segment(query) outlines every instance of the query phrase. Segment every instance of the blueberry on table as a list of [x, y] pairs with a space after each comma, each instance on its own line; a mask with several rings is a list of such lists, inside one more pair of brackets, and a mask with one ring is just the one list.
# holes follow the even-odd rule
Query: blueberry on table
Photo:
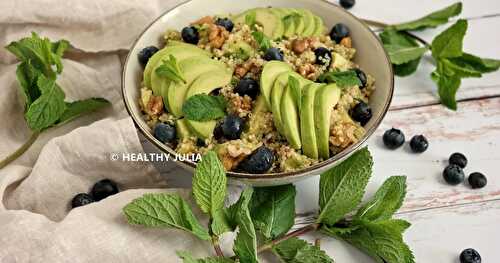
[[461, 167], [461, 168], [465, 168], [467, 164], [467, 158], [461, 153], [456, 152], [458, 153], [453, 153], [449, 158], [449, 163], [451, 164], [455, 164]]
[[351, 115], [352, 119], [358, 122], [363, 126], [372, 118], [372, 111], [370, 106], [364, 102], [359, 102], [351, 111]]
[[468, 178], [469, 185], [474, 189], [477, 189], [482, 188], [487, 185], [487, 179], [485, 175], [481, 173], [477, 172], [473, 172], [475, 173], [470, 174]]
[[355, 0], [340, 0], [340, 4], [343, 8], [348, 9], [352, 8], [355, 4]]
[[176, 140], [176, 128], [171, 125], [163, 123], [158, 123], [154, 126], [153, 131], [153, 133], [154, 137], [164, 143], [170, 143]]
[[398, 129], [394, 128], [391, 128], [384, 133], [383, 137], [383, 141], [385, 146], [390, 149], [396, 149], [403, 145], [405, 141], [405, 137], [402, 131]]
[[325, 65], [329, 66], [331, 64], [332, 60], [332, 56], [331, 51], [326, 48], [322, 47], [318, 47], [320, 48], [316, 48], [314, 51], [316, 58], [315, 63], [321, 65]]
[[229, 32], [231, 32], [232, 31], [234, 27], [234, 23], [228, 18], [217, 18], [216, 23], [215, 21], [216, 25], [218, 25], [223, 27]]
[[75, 195], [72, 200], [71, 203], [72, 208], [74, 208], [82, 206], [95, 202], [94, 198], [90, 195], [86, 193], [80, 193], [76, 195]]
[[337, 23], [339, 24], [334, 25], [330, 33], [330, 38], [336, 42], [336, 43], [340, 43], [340, 41], [344, 38], [349, 36], [350, 35], [350, 31], [348, 27], [346, 25], [342, 23]]
[[274, 161], [274, 153], [267, 147], [261, 146], [239, 164], [239, 169], [245, 172], [253, 174], [261, 174], [267, 172], [271, 168]]
[[455, 164], [450, 164], [444, 169], [443, 173], [443, 177], [446, 182], [451, 185], [457, 185], [463, 182], [465, 177], [464, 173], [461, 167]]
[[151, 57], [158, 51], [158, 48], [154, 46], [150, 46], [143, 48], [138, 54], [138, 59], [140, 63], [142, 66], [146, 66], [146, 65]]
[[365, 73], [360, 69], [357, 68], [354, 70], [357, 76], [361, 83], [361, 86], [358, 88], [362, 89], [366, 87], [367, 83], [367, 78]]
[[421, 153], [427, 150], [427, 149], [429, 145], [428, 140], [422, 135], [415, 135], [410, 141], [410, 147], [413, 152], [417, 153]]
[[282, 51], [278, 48], [273, 47], [269, 48], [268, 48], [265, 53], [263, 58], [267, 61], [278, 60], [278, 61], [282, 61], [284, 60], [284, 56]]
[[251, 97], [253, 99], [255, 99], [259, 92], [260, 86], [258, 82], [255, 79], [246, 77], [240, 80], [236, 86], [234, 90], [234, 92], [235, 92], [241, 96], [247, 95]]
[[460, 255], [460, 262], [463, 263], [481, 263], [481, 257], [479, 253], [474, 249], [470, 248], [463, 250]]
[[244, 121], [240, 117], [233, 115], [229, 115], [224, 117], [221, 127], [222, 129], [223, 135], [226, 139], [233, 140], [239, 139], [243, 130], [244, 126]]
[[118, 193], [120, 191], [119, 190], [115, 182], [114, 182], [109, 179], [104, 179], [99, 181], [95, 184], [94, 185], [91, 190], [92, 198], [93, 196], [94, 200], [99, 201], [107, 197]]
[[199, 34], [197, 29], [193, 26], [189, 27], [187, 27], [183, 28], [181, 34], [182, 38], [186, 43], [195, 44], [195, 45], [198, 44], [199, 40]]

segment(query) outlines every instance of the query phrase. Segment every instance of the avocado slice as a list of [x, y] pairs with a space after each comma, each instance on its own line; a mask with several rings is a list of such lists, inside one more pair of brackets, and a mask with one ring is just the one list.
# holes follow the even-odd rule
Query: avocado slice
[[273, 120], [275, 125], [277, 129], [280, 134], [284, 135], [284, 131], [282, 125], [281, 112], [280, 105], [282, 96], [285, 89], [287, 85], [289, 76], [291, 75], [297, 78], [301, 78], [301, 75], [293, 71], [284, 72], [279, 74], [274, 83], [271, 93], [270, 99], [271, 103], [271, 111], [273, 114]]
[[177, 120], [176, 121], [176, 132], [177, 138], [182, 140], [183, 139], [189, 138], [191, 135], [185, 119], [179, 119]]
[[[197, 78], [193, 82], [190, 86], [186, 94], [185, 99], [187, 100], [188, 98], [197, 94], [208, 94], [215, 89], [229, 84], [231, 80], [232, 74], [228, 71], [213, 70], [202, 74]], [[216, 121], [214, 120], [210, 121], [200, 122], [189, 120], [186, 119], [186, 123], [192, 132], [200, 138], [205, 139], [211, 136], [215, 127]]]
[[310, 36], [314, 33], [315, 29], [314, 14], [313, 16], [312, 12], [306, 9], [300, 9], [301, 14], [303, 15], [304, 23], [304, 31], [300, 34], [303, 36]]
[[[285, 136], [291, 147], [295, 149], [299, 149], [302, 147], [300, 131], [299, 110], [299, 106], [297, 103], [297, 99], [294, 95], [291, 86], [287, 84], [282, 96], [280, 104], [280, 111], [283, 130]], [[313, 82], [302, 77], [296, 77], [299, 83], [301, 90], [307, 85]]]
[[254, 55], [255, 51], [249, 44], [243, 41], [238, 41], [234, 43], [230, 43], [228, 49], [230, 53], [233, 57], [239, 58], [243, 60], [247, 60], [249, 58]]
[[245, 23], [246, 16], [254, 11], [256, 17], [255, 22], [263, 27], [263, 33], [270, 38], [275, 39], [282, 37], [284, 32], [284, 25], [279, 14], [271, 8], [255, 8], [246, 11], [239, 15], [235, 17], [234, 22], [237, 23]]
[[199, 48], [195, 45], [183, 43], [183, 45], [172, 44], [168, 43], [166, 47], [160, 50], [153, 55], [149, 60], [144, 70], [143, 75], [143, 82], [146, 87], [152, 87], [152, 76], [156, 74], [152, 74], [157, 67], [161, 65], [161, 60], [167, 58], [171, 54], [175, 56], [178, 61], [185, 58], [197, 56], [204, 56], [211, 57], [211, 54], [209, 52]]
[[191, 84], [197, 77], [206, 72], [214, 70], [224, 71], [228, 70], [222, 62], [214, 60], [204, 57], [196, 57], [183, 60], [179, 63], [180, 70], [184, 73], [186, 83], [171, 82], [167, 90], [168, 97], [167, 102], [168, 100], [169, 109], [172, 114], [177, 117], [182, 117], [182, 106], [185, 100], [186, 94]]
[[315, 28], [315, 29], [312, 35], [315, 36], [321, 36], [325, 30], [324, 22], [323, 22], [322, 18], [318, 16], [314, 16]]
[[260, 84], [260, 90], [263, 97], [269, 109], [271, 109], [271, 102], [270, 97], [271, 93], [274, 83], [277, 78], [281, 73], [286, 72], [293, 71], [290, 65], [284, 62], [278, 61], [270, 61], [265, 64], [262, 71], [261, 75]]
[[351, 65], [350, 61], [338, 53], [334, 52], [332, 52], [332, 67], [339, 70], [344, 71], [350, 69]]
[[331, 114], [333, 109], [340, 99], [341, 91], [335, 84], [330, 84], [320, 88], [316, 90], [314, 105], [314, 122], [316, 133], [319, 157], [325, 160], [329, 158], [330, 154], [329, 149], [329, 138], [330, 130], [331, 122], [330, 124]]
[[263, 113], [269, 112], [269, 107], [268, 109], [267, 103], [262, 95], [259, 95], [256, 99], [253, 106], [252, 112], [247, 123], [247, 130], [243, 134], [243, 138], [250, 136], [255, 136], [256, 139], [260, 141], [265, 135], [265, 129], [261, 127], [266, 123], [264, 119], [266, 115]]
[[302, 95], [300, 115], [300, 128], [303, 154], [309, 157], [314, 159], [318, 159], [318, 148], [316, 136], [316, 132], [314, 122], [314, 107], [315, 97], [317, 90], [324, 86], [324, 84], [314, 83], [312, 84], [306, 85], [302, 91]]
[[292, 9], [292, 13], [293, 12], [298, 15], [297, 19], [295, 19], [295, 30], [294, 35], [301, 35], [304, 30], [305, 26], [304, 18], [303, 14], [298, 10], [300, 9]]

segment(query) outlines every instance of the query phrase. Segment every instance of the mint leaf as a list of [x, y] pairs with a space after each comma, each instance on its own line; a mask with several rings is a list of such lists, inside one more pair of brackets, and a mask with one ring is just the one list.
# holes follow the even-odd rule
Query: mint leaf
[[227, 192], [226, 184], [227, 180], [224, 168], [217, 155], [214, 151], [208, 151], [202, 158], [201, 162], [198, 163], [193, 177], [193, 194], [196, 202], [202, 211], [211, 215], [214, 215], [216, 211], [221, 210], [224, 204], [224, 200]]
[[190, 120], [197, 121], [206, 121], [218, 119], [225, 116], [225, 112], [226, 104], [223, 97], [217, 96], [212, 96], [205, 94], [198, 94], [188, 98], [184, 103], [182, 109], [185, 117]]
[[273, 252], [279, 256], [282, 262], [297, 263], [333, 263], [334, 261], [322, 250], [316, 246], [309, 243], [299, 238], [294, 237], [279, 243], [273, 247]]
[[171, 227], [180, 229], [191, 233], [203, 240], [209, 240], [210, 238], [208, 233], [197, 220], [188, 204], [179, 196], [174, 194], [164, 194], [146, 194], [143, 196], [134, 200], [125, 206], [123, 211], [126, 216], [129, 223], [135, 225], [141, 225], [149, 227]]
[[238, 200], [238, 201], [233, 204], [227, 208], [224, 209], [224, 212], [227, 224], [230, 226], [231, 230], [237, 229], [236, 228], [238, 224], [238, 211], [242, 209], [241, 207], [244, 206], [248, 206], [253, 194], [253, 188], [247, 188], [242, 191]]
[[458, 57], [462, 56], [462, 51], [463, 41], [468, 25], [467, 21], [463, 19], [460, 19], [453, 25], [444, 31], [434, 38], [432, 42], [432, 55], [435, 59], [444, 58], [451, 58]]
[[357, 214], [353, 217], [356, 219], [362, 219], [370, 221], [374, 221], [390, 219], [395, 212], [401, 207], [406, 193], [406, 176], [392, 176], [384, 182], [382, 186], [377, 191], [372, 199], [360, 208], [359, 207]]
[[332, 83], [333, 81], [338, 87], [342, 87], [359, 86], [362, 84], [354, 70], [349, 70], [345, 71], [332, 71], [324, 73], [318, 77], [319, 81], [324, 82]]
[[421, 58], [419, 58], [403, 64], [397, 65], [393, 65], [394, 73], [396, 75], [402, 77], [408, 76], [412, 74], [416, 71], [421, 60]]
[[293, 76], [289, 76], [288, 82], [288, 86], [291, 90], [292, 95], [295, 100], [298, 107], [300, 113], [301, 107], [302, 93], [300, 84], [298, 80], [294, 77]]
[[316, 223], [323, 223], [329, 225], [333, 225], [345, 215], [353, 210], [361, 201], [364, 194], [365, 188], [371, 175], [373, 162], [370, 153], [366, 147], [354, 153], [354, 154], [340, 164], [325, 172], [320, 177], [320, 194], [319, 199], [320, 213], [317, 219]]
[[[379, 35], [384, 46], [386, 50], [391, 48], [391, 46], [395, 46], [401, 49], [421, 48], [417, 41], [411, 37], [407, 34], [395, 30], [393, 29], [387, 28]], [[395, 74], [399, 76], [407, 76], [415, 72], [417, 69], [421, 59], [421, 56], [415, 57], [414, 55], [414, 59], [401, 63], [403, 61], [397, 61], [393, 62], [392, 61]], [[399, 63], [401, 64], [395, 64], [395, 62]], [[397, 58], [391, 58], [392, 60]]]
[[155, 72], [158, 76], [166, 78], [178, 83], [186, 83], [184, 76], [181, 71], [177, 62], [177, 60], [174, 55], [169, 55], [168, 59], [166, 59], [162, 60], [163, 65], [162, 63], [155, 71]]
[[373, 258], [377, 262], [381, 263], [388, 262], [414, 263], [415, 261], [413, 254], [402, 238], [402, 233], [410, 224], [403, 220], [386, 220], [373, 223], [374, 222], [363, 221], [358, 229], [348, 234], [335, 236], [343, 239], [354, 246], [362, 250]]
[[66, 109], [66, 105], [64, 101], [65, 95], [59, 86], [55, 82], [55, 80], [48, 79], [44, 75], [40, 75], [37, 81], [37, 85], [41, 92], [41, 96], [34, 101], [29, 107], [27, 112], [25, 113], [25, 117], [30, 128], [35, 131], [40, 131], [54, 124], [62, 115]]
[[91, 98], [88, 99], [66, 103], [66, 109], [58, 120], [58, 124], [62, 124], [70, 121], [80, 116], [90, 112], [95, 111], [102, 108], [110, 105], [110, 102], [105, 99], [101, 98]]
[[296, 191], [294, 185], [285, 185], [281, 186], [260, 188], [255, 188], [253, 196], [250, 205], [250, 211], [255, 226], [263, 236], [270, 239], [274, 239], [287, 233], [294, 224], [295, 210], [295, 201]]
[[211, 229], [213, 233], [214, 234], [218, 236], [224, 233], [232, 231], [236, 228], [237, 223], [233, 223], [236, 224], [233, 226], [231, 222], [229, 222], [227, 217], [225, 208], [213, 212], [215, 213], [212, 216]]
[[[461, 78], [455, 75], [449, 76], [438, 69], [431, 74], [433, 81], [437, 83], [438, 87], [438, 93], [442, 104], [450, 109], [455, 110], [457, 109], [456, 94], [461, 84]], [[439, 61], [438, 64], [439, 66]]]
[[256, 23], [256, 18], [257, 14], [256, 11], [252, 11], [248, 13], [247, 13], [245, 17], [245, 24], [246, 24], [251, 27], [253, 27]]
[[481, 58], [471, 54], [465, 52], [459, 57], [453, 58], [449, 58], [448, 61], [452, 63], [455, 67], [459, 67], [466, 71], [470, 71], [482, 73], [487, 73], [491, 72], [496, 71], [500, 68], [500, 60], [491, 59], [487, 58]]
[[252, 35], [259, 46], [259, 48], [261, 51], [265, 51], [270, 48], [272, 47], [271, 44], [271, 40], [266, 36], [265, 36], [263, 32], [259, 31], [255, 31], [250, 34]]
[[420, 58], [428, 49], [425, 47], [409, 47], [387, 44], [389, 45], [384, 45], [384, 47], [388, 53], [389, 56], [392, 63], [392, 64], [399, 65], [404, 64], [409, 62]]
[[17, 67], [16, 73], [17, 79], [22, 89], [22, 92], [25, 98], [25, 110], [28, 110], [29, 105], [39, 97], [41, 93], [37, 85], [37, 78], [41, 73], [36, 69], [32, 65], [30, 60], [26, 60], [19, 64]]
[[449, 18], [456, 16], [460, 14], [462, 10], [462, 3], [459, 2], [445, 8], [432, 13], [419, 19], [410, 22], [398, 24], [391, 26], [393, 28], [400, 31], [403, 30], [421, 30], [427, 28], [434, 28], [440, 25], [448, 22]]
[[183, 263], [231, 263], [235, 262], [233, 260], [229, 258], [219, 257], [211, 257], [199, 259], [195, 259], [190, 252], [186, 251], [177, 251], [176, 253], [183, 261]]
[[258, 262], [257, 255], [257, 239], [255, 231], [254, 225], [251, 218], [249, 208], [249, 203], [251, 199], [251, 194], [247, 191], [246, 193], [245, 190], [242, 194], [243, 199], [236, 213], [236, 220], [238, 224], [238, 232], [234, 244], [233, 250], [238, 257], [241, 263], [254, 263]]

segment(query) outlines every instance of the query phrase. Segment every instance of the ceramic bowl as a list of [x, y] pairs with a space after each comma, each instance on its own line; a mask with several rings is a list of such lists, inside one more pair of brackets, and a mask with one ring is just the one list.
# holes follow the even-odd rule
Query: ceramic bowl
[[[353, 44], [357, 51], [354, 61], [362, 68], [376, 79], [376, 89], [371, 98], [370, 103], [373, 113], [372, 119], [365, 125], [366, 133], [362, 139], [331, 158], [315, 165], [299, 171], [256, 175], [244, 173], [228, 172], [230, 179], [256, 186], [263, 186], [287, 184], [309, 177], [314, 176], [338, 164], [361, 147], [364, 143], [374, 132], [381, 122], [387, 112], [393, 95], [394, 81], [392, 67], [382, 45], [377, 37], [362, 21], [343, 9], [337, 6], [322, 0], [247, 0], [243, 1], [225, 0], [192, 0], [181, 4], [169, 10], [149, 25], [132, 46], [124, 66], [122, 84], [123, 97], [127, 110], [138, 128], [148, 140], [158, 147], [163, 152], [175, 154], [174, 150], [154, 138], [151, 130], [142, 118], [138, 102], [140, 95], [140, 84], [142, 80], [142, 73], [143, 69], [139, 63], [137, 57], [138, 52], [144, 47], [152, 45], [161, 46], [161, 38], [167, 29], [175, 29], [180, 30], [191, 22], [207, 15], [228, 14], [235, 14], [248, 9], [258, 7], [282, 7], [305, 8], [322, 17], [328, 29], [340, 22], [345, 24], [350, 28]], [[190, 161], [176, 163], [192, 171], [196, 164]]]

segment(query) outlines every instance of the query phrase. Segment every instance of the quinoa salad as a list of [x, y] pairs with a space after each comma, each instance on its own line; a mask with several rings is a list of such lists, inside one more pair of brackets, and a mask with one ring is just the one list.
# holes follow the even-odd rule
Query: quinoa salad
[[217, 153], [226, 170], [253, 174], [287, 172], [300, 170], [330, 158], [361, 139], [365, 133], [364, 125], [372, 118], [372, 112], [369, 103], [370, 95], [375, 89], [373, 77], [352, 61], [356, 54], [349, 28], [340, 22], [331, 28], [326, 28], [322, 19], [306, 9], [268, 7], [251, 9], [238, 14], [206, 16], [194, 21], [181, 30], [167, 29], [163, 37], [164, 43], [161, 48], [149, 46], [139, 51], [138, 60], [144, 67], [144, 72], [139, 103], [145, 120], [152, 130], [154, 137], [180, 154], [203, 154], [211, 150]]

